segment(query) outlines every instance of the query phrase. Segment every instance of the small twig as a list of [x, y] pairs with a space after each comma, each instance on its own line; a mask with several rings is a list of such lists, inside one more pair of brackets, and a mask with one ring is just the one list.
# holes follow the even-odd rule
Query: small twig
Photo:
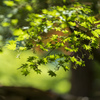
[[50, 52], [45, 55], [45, 57], [51, 54], [51, 52], [56, 48], [53, 48]]

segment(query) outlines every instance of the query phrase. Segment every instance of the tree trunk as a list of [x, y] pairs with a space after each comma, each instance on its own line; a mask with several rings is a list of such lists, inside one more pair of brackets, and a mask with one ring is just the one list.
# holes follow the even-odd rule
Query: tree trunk
[[[90, 97], [92, 94], [93, 93], [92, 86], [94, 78], [94, 75], [92, 67], [93, 63], [92, 65], [93, 61], [91, 60], [89, 60], [87, 56], [84, 58], [85, 64], [86, 66], [85, 67], [79, 66], [78, 65], [77, 69], [75, 69], [71, 68], [72, 75], [71, 78], [71, 83], [72, 87], [70, 93], [71, 94], [77, 96], [85, 96]], [[75, 64], [72, 64], [72, 68], [74, 65]]]
[[[71, 81], [72, 87], [70, 93], [71, 94], [77, 96], [88, 96], [88, 97], [93, 95], [93, 83], [95, 78], [94, 75], [95, 74], [93, 70], [93, 61], [88, 59], [88, 56], [85, 56], [84, 61], [85, 61], [85, 65], [87, 66], [84, 67], [80, 66], [79, 65], [77, 69], [73, 69], [74, 64], [71, 65], [71, 74], [72, 72]], [[94, 12], [94, 14], [98, 13], [98, 10], [97, 5], [99, 0], [77, 0], [80, 2], [90, 2], [92, 5], [92, 9]], [[94, 57], [94, 61], [95, 60], [99, 62], [100, 62], [100, 50], [93, 50]], [[80, 53], [76, 54], [79, 55], [80, 55]]]

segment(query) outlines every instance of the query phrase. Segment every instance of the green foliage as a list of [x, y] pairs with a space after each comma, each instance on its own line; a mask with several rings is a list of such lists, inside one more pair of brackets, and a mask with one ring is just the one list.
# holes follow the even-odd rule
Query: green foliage
[[[66, 1], [58, 0], [60, 1], [54, 0], [56, 1], [50, 0], [0, 0], [0, 24], [1, 22], [0, 27], [0, 36], [1, 34], [3, 38], [0, 44], [0, 47], [3, 47], [7, 41], [8, 40], [11, 38], [13, 38], [13, 31], [17, 29], [15, 28], [22, 28], [24, 26], [29, 26], [29, 23], [24, 20], [27, 18], [28, 14], [33, 13], [31, 12], [38, 13], [36, 12], [41, 13], [41, 9], [51, 7], [49, 6], [57, 5], [55, 4], [60, 5], [62, 6], [64, 3], [67, 4], [67, 1], [68, 1], [68, 4], [70, 0], [68, 0], [65, 2]], [[2, 46], [1, 44], [2, 42]]]
[[[41, 75], [37, 75], [37, 73], [35, 73], [35, 72], [31, 70], [30, 74], [29, 75], [25, 77], [20, 71], [21, 70], [17, 70], [19, 65], [20, 67], [21, 65], [21, 64], [25, 63], [27, 59], [28, 56], [30, 56], [30, 60], [33, 54], [30, 50], [22, 52], [20, 55], [21, 56], [20, 59], [16, 59], [17, 52], [9, 50], [5, 48], [3, 48], [3, 53], [0, 54], [0, 85], [5, 86], [17, 86], [28, 87], [32, 87], [40, 89], [44, 91], [51, 90], [52, 90], [57, 93], [64, 93], [69, 92], [69, 91], [71, 87], [71, 85], [69, 81], [69, 76], [70, 72], [64, 72], [64, 70], [62, 69], [57, 72], [57, 76], [55, 77], [49, 77], [47, 74], [47, 67], [45, 66], [39, 66], [41, 67], [43, 72], [42, 71]], [[49, 64], [48, 67], [55, 67], [51, 64]]]
[[[0, 0], [0, 11], [1, 9], [0, 14], [0, 36], [2, 36], [2, 42], [0, 39], [0, 49], [2, 49], [2, 47], [6, 44], [9, 39], [14, 38], [13, 33], [14, 30], [16, 30], [16, 28], [22, 28], [22, 26], [25, 26], [30, 25], [24, 20], [28, 17], [25, 16], [28, 16], [29, 13], [34, 11], [34, 6], [33, 6], [35, 2], [35, 0], [31, 0], [31, 2], [28, 0]], [[13, 44], [12, 46], [14, 46]], [[21, 48], [22, 50], [22, 47]]]
[[[41, 74], [41, 70], [39, 67], [39, 65], [44, 65], [48, 63], [56, 63], [54, 70], [49, 70], [48, 72], [50, 76], [56, 76], [55, 70], [56, 72], [61, 66], [65, 71], [71, 69], [66, 65], [69, 64], [71, 62], [75, 64], [75, 66], [79, 65], [80, 66], [85, 66], [85, 62], [83, 61], [85, 53], [82, 51], [84, 50], [88, 52], [90, 56], [91, 54], [92, 55], [92, 48], [98, 48], [99, 44], [98, 39], [100, 34], [99, 23], [97, 27], [95, 24], [97, 22], [94, 16], [91, 16], [92, 11], [91, 11], [90, 7], [76, 3], [77, 4], [73, 5], [72, 6], [67, 8], [66, 6], [60, 7], [61, 6], [53, 7], [52, 7], [47, 10], [48, 9], [43, 9], [42, 12], [42, 14], [37, 14], [33, 13], [28, 15], [30, 16], [26, 19], [29, 23], [30, 24], [29, 29], [25, 30], [17, 29], [14, 33], [15, 36], [17, 36], [13, 42], [10, 42], [10, 44], [8, 44], [8, 48], [15, 50], [15, 46], [16, 46], [16, 50], [21, 50], [20, 48], [21, 47], [26, 48], [22, 50], [27, 50], [29, 49], [29, 45], [27, 45], [27, 43], [32, 45], [31, 46], [30, 49], [35, 49], [36, 47], [40, 47], [41, 50], [47, 52], [48, 52], [48, 54], [41, 58], [38, 58], [33, 56], [28, 58], [28, 62], [20, 67], [24, 75], [28, 75], [31, 69], [40, 74]], [[67, 52], [65, 53], [61, 52], [63, 53], [52, 54], [52, 51], [60, 48], [65, 48], [63, 49]], [[57, 30], [55, 31], [62, 32], [61, 35], [53, 34], [50, 36], [48, 36], [49, 32], [53, 30]], [[76, 52], [81, 52], [81, 56], [77, 55], [73, 55], [74, 53], [78, 53]], [[73, 30], [70, 34], [70, 31], [65, 28], [70, 28]], [[91, 58], [89, 55], [88, 59], [93, 58], [91, 55]], [[21, 43], [19, 46], [18, 43], [21, 42]]]

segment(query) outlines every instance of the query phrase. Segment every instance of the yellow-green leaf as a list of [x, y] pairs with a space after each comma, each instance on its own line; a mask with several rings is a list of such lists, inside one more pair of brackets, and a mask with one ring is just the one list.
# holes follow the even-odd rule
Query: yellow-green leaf
[[16, 4], [12, 1], [4, 1], [3, 3], [7, 5], [7, 6], [11, 6], [11, 7], [15, 5]]

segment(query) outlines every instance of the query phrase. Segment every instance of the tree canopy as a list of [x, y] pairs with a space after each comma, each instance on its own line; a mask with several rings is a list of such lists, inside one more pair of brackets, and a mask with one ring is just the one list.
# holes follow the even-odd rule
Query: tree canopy
[[[80, 66], [85, 66], [84, 58], [86, 54], [88, 57], [88, 59], [93, 59], [92, 49], [94, 48], [97, 49], [99, 48], [99, 44], [100, 26], [100, 21], [97, 21], [95, 17], [96, 16], [92, 16], [92, 11], [90, 7], [77, 3], [76, 3], [70, 6], [62, 6], [64, 7], [57, 6], [51, 7], [47, 9], [42, 9], [41, 13], [30, 13], [26, 19], [26, 22], [30, 24], [24, 26], [24, 24], [22, 28], [19, 28], [19, 27], [15, 29], [13, 35], [14, 35], [14, 39], [10, 40], [6, 47], [10, 49], [11, 50], [17, 50], [18, 52], [21, 51], [28, 50], [30, 49], [34, 51], [40, 52], [42, 53], [40, 57], [36, 55], [30, 56], [27, 58], [27, 62], [20, 67], [20, 68], [22, 72], [25, 76], [29, 74], [31, 69], [32, 70], [33, 70], [39, 74], [41, 74], [42, 71], [43, 70], [38, 67], [41, 65], [45, 65], [49, 63], [55, 64], [55, 66], [53, 70], [51, 70], [51, 69], [46, 72], [48, 72], [50, 76], [56, 76], [56, 71], [60, 69], [62, 66], [65, 71], [70, 69], [70, 65], [69, 67], [70, 62], [74, 63], [74, 68], [77, 68], [78, 64]], [[52, 52], [55, 50], [60, 51], [62, 52], [55, 52], [57, 53]], [[77, 52], [80, 52], [81, 54], [80, 56], [76, 54]], [[13, 22], [16, 22], [18, 20], [13, 20]]]
[[39, 0], [0, 0], [0, 10], [1, 8], [0, 17], [0, 51], [2, 51], [2, 48], [9, 39], [13, 38], [13, 30], [20, 27], [25, 26], [30, 24], [24, 20], [27, 18], [28, 14], [33, 12], [36, 13], [40, 13], [41, 11], [41, 9], [47, 8], [51, 6], [57, 5], [61, 5], [62, 6], [64, 4], [70, 3], [70, 0], [58, 0], [60, 1], [54, 0], [56, 1], [52, 0], [41, 0], [43, 1]]

